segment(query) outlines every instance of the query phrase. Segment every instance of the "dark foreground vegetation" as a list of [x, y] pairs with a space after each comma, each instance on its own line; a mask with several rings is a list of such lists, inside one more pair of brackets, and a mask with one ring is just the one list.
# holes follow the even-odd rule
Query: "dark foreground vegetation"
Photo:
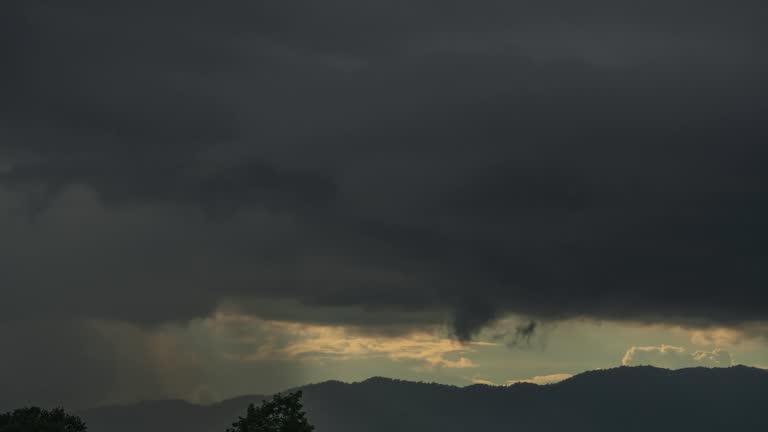
[[8, 413], [0, 414], [0, 432], [86, 432], [87, 428], [84, 422], [78, 417], [65, 413], [63, 409], [59, 408], [51, 410], [47, 410], [36, 407], [17, 409]]
[[[297, 391], [286, 395], [280, 394], [274, 395], [271, 399], [263, 400], [258, 407], [252, 403], [248, 405], [245, 416], [239, 416], [237, 421], [233, 423], [231, 428], [227, 428], [225, 432], [311, 432], [315, 429], [307, 420], [301, 404], [302, 391]], [[87, 432], [88, 428], [79, 417], [66, 414], [62, 408], [57, 408], [50, 411], [36, 407], [30, 407], [16, 410], [0, 415], [0, 432]], [[105, 426], [103, 430], [123, 429], [123, 426]], [[177, 419], [180, 426], [184, 424], [184, 419]], [[181, 426], [180, 431], [187, 430]]]

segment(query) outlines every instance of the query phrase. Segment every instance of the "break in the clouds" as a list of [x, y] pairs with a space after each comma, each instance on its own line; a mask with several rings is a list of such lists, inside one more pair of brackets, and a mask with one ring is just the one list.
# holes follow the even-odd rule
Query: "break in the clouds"
[[172, 0], [124, 2], [3, 1], [0, 16], [0, 91], [0, 317], [5, 327], [29, 319], [121, 321], [138, 325], [186, 321], [209, 316], [222, 304], [272, 320], [365, 328], [374, 334], [401, 334], [448, 324], [459, 338], [466, 339], [511, 312], [539, 322], [577, 317], [733, 327], [766, 320], [768, 215], [766, 162], [766, 58], [764, 52], [766, 10], [759, 1], [570, 1], [506, 2], [487, 0], [446, 4], [431, 1], [231, 2], [224, 4]]

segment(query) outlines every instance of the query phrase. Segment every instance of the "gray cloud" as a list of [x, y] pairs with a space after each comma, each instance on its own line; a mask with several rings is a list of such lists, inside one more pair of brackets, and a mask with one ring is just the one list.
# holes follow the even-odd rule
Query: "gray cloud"
[[0, 324], [0, 335], [8, 347], [0, 361], [0, 377], [5, 385], [0, 400], [0, 409], [6, 410], [22, 405], [54, 406], [65, 403], [70, 409], [109, 402], [138, 400], [166, 395], [178, 397], [184, 386], [194, 386], [198, 369], [171, 345], [153, 347], [151, 341], [138, 330], [128, 325], [98, 326], [84, 322], [66, 322], [41, 320], [21, 321]]
[[225, 354], [242, 350], [255, 351], [269, 343], [270, 335], [257, 328], [248, 328], [247, 333], [220, 323], [195, 321], [188, 324], [148, 328], [125, 322], [97, 320], [64, 321], [39, 318], [0, 323], [0, 336], [9, 348], [0, 359], [0, 375], [4, 390], [0, 396], [0, 410], [5, 411], [19, 406], [30, 405], [53, 407], [64, 404], [69, 410], [100, 405], [160, 399], [182, 399], [202, 403], [257, 392], [276, 392], [305, 382], [303, 368], [296, 362], [265, 359], [245, 362], [226, 358]]
[[[205, 315], [227, 299], [285, 301], [303, 308], [389, 311], [404, 326], [452, 322], [459, 337], [465, 338], [510, 311], [546, 321], [576, 316], [704, 324], [765, 320], [765, 184], [765, 58], [756, 48], [765, 37], [759, 3], [740, 1], [725, 14], [716, 2], [574, 2], [473, 2], [448, 8], [424, 1], [384, 4], [338, 0], [324, 5], [238, 2], [216, 7], [200, 2], [135, 2], [113, 5], [82, 0], [75, 8], [42, 1], [7, 3], [2, 51], [10, 66], [1, 73], [8, 96], [1, 104], [0, 206], [12, 210], [0, 217], [5, 317], [27, 316], [30, 305], [63, 319], [101, 318], [143, 322], [181, 321]], [[366, 325], [364, 314], [349, 314], [344, 320]]]

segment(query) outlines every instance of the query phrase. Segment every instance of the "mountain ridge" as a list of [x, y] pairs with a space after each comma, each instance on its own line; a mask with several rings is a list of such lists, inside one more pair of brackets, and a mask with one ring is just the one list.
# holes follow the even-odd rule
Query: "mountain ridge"
[[[622, 367], [583, 372], [558, 383], [539, 385], [525, 382], [501, 386], [477, 384], [462, 387], [445, 384], [418, 382], [382, 377], [372, 377], [363, 381], [348, 383], [333, 380], [301, 386], [294, 389], [303, 391], [308, 417], [317, 427], [317, 432], [348, 432], [364, 430], [373, 432], [438, 430], [450, 432], [499, 428], [528, 431], [551, 431], [567, 429], [572, 431], [645, 430], [653, 426], [655, 430], [717, 430], [725, 427], [735, 430], [768, 430], [768, 422], [760, 407], [768, 401], [768, 371], [746, 366], [734, 366], [727, 368], [693, 368], [670, 370], [646, 366]], [[140, 402], [136, 404], [95, 408], [79, 412], [93, 432], [163, 431], [176, 428], [191, 432], [221, 432], [244, 411], [248, 403], [258, 403], [269, 395], [244, 395], [209, 405], [198, 405], [176, 400]]]

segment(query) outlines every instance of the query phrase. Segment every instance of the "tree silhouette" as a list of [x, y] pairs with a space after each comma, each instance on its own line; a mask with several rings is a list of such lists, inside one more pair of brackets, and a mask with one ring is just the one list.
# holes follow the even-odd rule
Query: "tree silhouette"
[[293, 393], [273, 395], [272, 400], [262, 402], [259, 408], [250, 403], [245, 417], [239, 417], [238, 421], [232, 424], [233, 428], [228, 428], [226, 432], [310, 432], [314, 430], [314, 426], [310, 425], [305, 416], [301, 402], [302, 392], [298, 391]]
[[62, 408], [58, 408], [51, 410], [47, 410], [36, 407], [17, 409], [11, 412], [0, 414], [0, 432], [86, 432], [87, 428], [84, 422], [78, 417], [66, 414]]

